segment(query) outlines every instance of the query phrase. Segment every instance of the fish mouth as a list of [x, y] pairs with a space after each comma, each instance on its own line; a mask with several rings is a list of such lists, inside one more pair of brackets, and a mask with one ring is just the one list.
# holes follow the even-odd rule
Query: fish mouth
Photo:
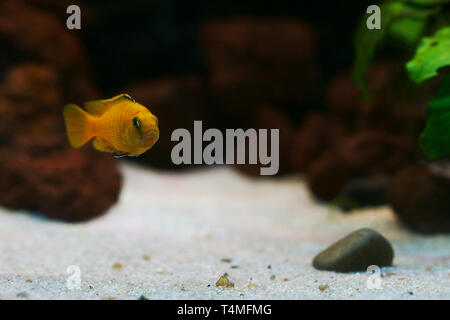
[[149, 142], [152, 147], [159, 139], [159, 130], [151, 130], [151, 131], [147, 133], [146, 137], [146, 141]]

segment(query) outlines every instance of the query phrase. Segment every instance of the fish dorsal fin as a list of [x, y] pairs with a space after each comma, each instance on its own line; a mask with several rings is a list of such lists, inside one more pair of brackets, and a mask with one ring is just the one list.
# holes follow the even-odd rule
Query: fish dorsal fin
[[95, 115], [100, 115], [104, 113], [106, 111], [112, 106], [116, 104], [125, 101], [129, 101], [134, 102], [136, 101], [127, 94], [121, 94], [109, 99], [107, 99], [90, 101], [85, 103], [84, 107], [90, 114]]

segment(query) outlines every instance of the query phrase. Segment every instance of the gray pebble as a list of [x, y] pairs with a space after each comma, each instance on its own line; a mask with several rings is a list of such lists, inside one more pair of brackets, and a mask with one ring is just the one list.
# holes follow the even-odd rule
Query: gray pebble
[[379, 233], [368, 228], [364, 228], [353, 232], [333, 244], [325, 250], [319, 253], [313, 260], [313, 265], [316, 269], [341, 272], [345, 272], [366, 271], [369, 266], [376, 265], [380, 267], [392, 265], [394, 254], [391, 244]]

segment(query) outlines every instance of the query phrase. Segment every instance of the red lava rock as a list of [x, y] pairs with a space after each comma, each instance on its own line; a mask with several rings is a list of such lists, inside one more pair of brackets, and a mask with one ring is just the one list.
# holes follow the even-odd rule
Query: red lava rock
[[322, 153], [331, 148], [347, 135], [347, 130], [343, 122], [339, 119], [323, 113], [317, 112], [308, 114], [300, 126], [296, 131], [294, 135], [292, 148], [291, 148], [289, 161], [292, 169], [297, 172], [304, 172], [310, 164], [322, 154]]
[[[67, 29], [64, 18], [63, 20], [55, 13], [61, 11], [61, 4], [52, 6], [54, 13], [36, 7], [29, 3], [19, 0], [2, 0], [0, 4], [0, 36], [7, 50], [11, 52], [4, 57], [11, 64], [30, 60], [37, 61], [53, 68], [66, 86], [65, 95], [71, 101], [83, 102], [98, 97], [98, 92], [90, 77], [90, 71], [86, 53], [75, 33]], [[36, 0], [31, 2], [41, 5], [48, 2]], [[88, 12], [83, 5], [84, 13]]]
[[78, 150], [71, 149], [66, 139], [61, 112], [67, 89], [61, 79], [60, 74], [53, 68], [38, 64], [21, 64], [12, 68], [0, 84], [0, 163], [0, 205], [15, 209], [25, 209], [41, 213], [51, 218], [69, 221], [83, 221], [102, 214], [117, 200], [120, 189], [121, 179], [115, 160], [109, 155], [93, 151], [88, 147]]
[[450, 179], [448, 167], [444, 168], [445, 174], [436, 170], [430, 170], [430, 168], [424, 165], [411, 165], [403, 168], [394, 175], [390, 184], [388, 196], [390, 203], [401, 222], [412, 230], [426, 234], [450, 232]]
[[332, 112], [339, 116], [343, 117], [352, 129], [361, 130], [371, 128], [379, 129], [394, 133], [402, 133], [417, 137], [423, 129], [425, 122], [425, 113], [427, 101], [431, 100], [433, 90], [429, 89], [435, 84], [415, 84], [411, 82], [400, 67], [403, 63], [377, 62], [368, 69], [368, 88], [370, 97], [367, 101], [362, 98], [361, 91], [354, 82], [351, 75], [351, 71], [347, 71], [338, 75], [332, 81], [326, 93], [326, 101]]
[[27, 4], [19, 0], [3, 0], [0, 4], [0, 35], [4, 36], [11, 44], [27, 54], [31, 54], [42, 61], [45, 61], [56, 67], [64, 69], [73, 69], [86, 68], [86, 58], [84, 50], [81, 47], [74, 33], [70, 33], [64, 23], [50, 13]]
[[2, 181], [0, 193], [0, 204], [15, 209], [26, 209], [39, 212], [50, 218], [73, 222], [84, 221], [103, 214], [111, 205], [117, 201], [121, 178], [113, 158], [106, 154], [68, 149], [59, 150], [45, 155], [32, 156], [20, 150], [0, 149], [0, 160], [3, 164], [0, 168], [0, 176]]
[[122, 91], [128, 93], [138, 102], [146, 106], [158, 117], [160, 126], [160, 138], [153, 148], [145, 153], [138, 159], [157, 167], [166, 168], [180, 168], [180, 166], [173, 165], [171, 159], [171, 150], [178, 142], [171, 142], [171, 133], [178, 128], [184, 128], [191, 132], [191, 136], [193, 136], [194, 120], [203, 120], [203, 131], [205, 131], [211, 124], [207, 106], [207, 98], [205, 94], [203, 82], [198, 78], [194, 76], [184, 76], [182, 77], [170, 77], [132, 85]]
[[242, 17], [225, 20], [213, 20], [206, 22], [200, 33], [201, 41], [204, 47], [206, 63], [210, 73], [210, 84], [212, 92], [226, 109], [231, 110], [241, 116], [247, 116], [262, 104], [271, 103], [281, 107], [287, 104], [293, 104], [303, 106], [308, 104], [313, 96], [312, 92], [316, 89], [318, 76], [315, 58], [316, 50], [316, 36], [310, 27], [304, 22], [291, 18], [249, 18]]
[[62, 88], [58, 74], [54, 69], [42, 65], [25, 63], [14, 67], [7, 73], [0, 85], [0, 131], [0, 140], [12, 142], [18, 136], [26, 134], [38, 136], [47, 132], [64, 137], [64, 129], [62, 121], [60, 118], [60, 111], [62, 107]]
[[327, 151], [315, 162], [309, 167], [307, 172], [308, 182], [311, 190], [318, 198], [327, 199], [332, 199], [340, 193], [344, 185], [352, 178], [385, 173], [390, 175], [400, 167], [417, 159], [417, 152], [416, 145], [411, 141], [401, 136], [391, 134], [380, 131], [370, 130], [366, 130], [350, 136], [339, 143], [332, 149]]

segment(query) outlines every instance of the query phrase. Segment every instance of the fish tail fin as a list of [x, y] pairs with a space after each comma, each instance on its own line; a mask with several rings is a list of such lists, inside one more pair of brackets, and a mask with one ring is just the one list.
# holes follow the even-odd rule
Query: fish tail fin
[[92, 120], [90, 115], [85, 111], [78, 106], [73, 104], [69, 104], [64, 107], [63, 114], [64, 119], [66, 126], [67, 135], [70, 143], [73, 148], [79, 148], [82, 146], [94, 137], [92, 130]]

